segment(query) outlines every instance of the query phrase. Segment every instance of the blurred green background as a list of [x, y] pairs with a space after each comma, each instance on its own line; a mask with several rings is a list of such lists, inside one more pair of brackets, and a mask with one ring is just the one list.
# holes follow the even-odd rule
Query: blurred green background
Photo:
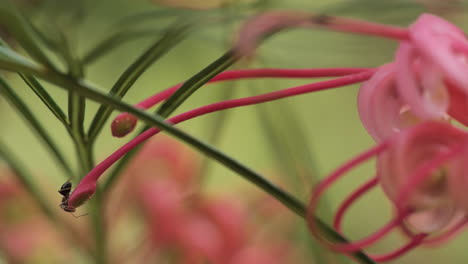
[[[178, 125], [185, 131], [203, 140], [214, 143], [218, 148], [281, 185], [306, 201], [313, 184], [346, 160], [372, 146], [373, 142], [361, 125], [356, 106], [357, 85], [328, 91], [304, 95], [275, 102], [212, 114]], [[265, 10], [282, 8], [353, 17], [397, 25], [408, 25], [423, 12], [436, 12], [466, 30], [468, 24], [465, 5], [462, 1], [360, 0], [287, 0], [265, 0], [256, 2], [252, 0], [226, 8], [206, 11], [187, 10], [183, 11], [189, 14], [230, 16], [233, 20], [201, 27], [149, 69], [137, 82], [125, 98], [127, 102], [135, 103], [151, 94], [189, 78], [224, 53], [235, 38], [236, 32], [244, 17]], [[312, 68], [335, 67], [374, 67], [392, 60], [396, 43], [389, 40], [319, 30], [299, 29], [280, 33], [266, 41], [257, 52], [257, 58], [250, 63], [240, 63], [236, 67]], [[124, 17], [153, 10], [168, 10], [163, 6], [148, 1], [110, 0], [89, 1], [82, 2], [83, 20], [78, 22], [70, 19], [71, 1], [50, 1], [49, 5], [37, 5], [33, 20], [44, 27], [49, 23], [68, 29], [74, 40], [73, 46], [82, 54], [111, 32], [121, 29], [114, 24]], [[2, 123], [1, 136], [40, 181], [59, 187], [65, 179], [48, 153], [41, 145], [25, 123], [5, 101], [0, 100]], [[316, 80], [247, 80], [206, 86], [189, 99], [177, 112], [181, 112], [227, 97], [242, 97], [311, 82]], [[123, 44], [95, 63], [86, 72], [87, 78], [107, 90], [127, 66], [147, 47], [159, 37], [156, 31], [154, 35]], [[345, 222], [346, 236], [355, 239], [362, 237], [383, 224], [391, 214], [391, 208], [380, 190], [375, 190], [353, 208]], [[468, 257], [463, 250], [468, 240], [468, 235], [462, 233], [454, 239], [438, 248], [419, 248], [390, 263], [439, 263], [441, 259], [451, 263], [467, 263]], [[66, 151], [69, 160], [76, 162], [72, 142], [60, 123], [50, 117], [50, 113], [15, 75], [8, 74], [7, 79], [52, 132], [55, 138]], [[262, 191], [216, 163], [210, 162], [206, 192], [239, 194], [256, 192], [262, 195]], [[374, 165], [370, 162], [349, 175], [327, 194], [327, 201], [322, 210], [324, 220], [331, 221], [331, 213], [347, 193], [371, 176]], [[106, 128], [101, 134], [96, 145], [96, 160], [101, 160], [127, 140], [110, 137], [110, 129]], [[402, 236], [396, 233], [369, 251], [386, 252], [402, 244]], [[173, 18], [154, 17], [140, 23], [142, 28], [164, 28]], [[50, 86], [50, 93], [60, 102], [67, 102], [67, 93]], [[99, 105], [87, 103], [87, 125]], [[305, 138], [290, 128], [299, 127]], [[196, 1], [199, 6], [205, 1]], [[352, 263], [350, 259], [341, 263]]]

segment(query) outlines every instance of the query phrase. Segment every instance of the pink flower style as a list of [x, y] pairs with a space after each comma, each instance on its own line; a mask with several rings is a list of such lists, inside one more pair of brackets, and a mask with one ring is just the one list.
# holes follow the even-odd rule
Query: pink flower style
[[[334, 221], [334, 228], [341, 233], [341, 222], [346, 211], [355, 201], [373, 187], [380, 185], [395, 207], [394, 218], [380, 230], [359, 241], [346, 244], [327, 243], [331, 248], [347, 254], [371, 246], [396, 227], [400, 228], [409, 239], [408, 243], [390, 253], [372, 257], [377, 261], [386, 261], [396, 258], [418, 245], [442, 242], [458, 232], [466, 223], [465, 212], [467, 205], [464, 193], [466, 186], [462, 173], [464, 169], [467, 133], [449, 124], [452, 118], [468, 126], [467, 103], [468, 75], [464, 74], [468, 49], [467, 41], [462, 31], [453, 25], [433, 15], [424, 14], [407, 29], [327, 16], [313, 16], [298, 12], [283, 12], [266, 13], [251, 20], [242, 28], [236, 48], [237, 52], [250, 56], [260, 40], [266, 35], [290, 27], [301, 27], [318, 26], [328, 29], [390, 38], [400, 42], [395, 61], [375, 69], [357, 68], [310, 69], [265, 69], [226, 71], [213, 78], [210, 82], [250, 78], [274, 78], [341, 77], [250, 97], [230, 100], [206, 105], [172, 117], [167, 121], [176, 124], [203, 115], [218, 111], [281, 99], [292, 96], [344, 86], [366, 81], [359, 90], [358, 109], [363, 125], [377, 142], [377, 146], [356, 157], [335, 171], [316, 187], [310, 201], [307, 217], [311, 232], [317, 237], [325, 241], [314, 221], [316, 207], [320, 196], [337, 180], [354, 167], [375, 156], [377, 160], [377, 170], [375, 177], [353, 192], [339, 208]], [[67, 209], [73, 210], [91, 198], [95, 191], [98, 179], [107, 169], [131, 149], [158, 133], [159, 129], [151, 128], [127, 143], [99, 164], [83, 178], [69, 198]], [[121, 137], [132, 131], [137, 119], [126, 113], [121, 113], [112, 123], [112, 134]], [[179, 88], [180, 84], [161, 92], [139, 103], [137, 107], [147, 109], [165, 100]], [[202, 250], [215, 262], [214, 245], [208, 245]], [[155, 190], [148, 191], [148, 199], [156, 206]], [[182, 198], [169, 195], [172, 199], [165, 202], [177, 204]], [[158, 191], [158, 193], [170, 192], [172, 183]], [[182, 212], [174, 211], [166, 219], [174, 218]], [[199, 228], [209, 226], [200, 222]]]

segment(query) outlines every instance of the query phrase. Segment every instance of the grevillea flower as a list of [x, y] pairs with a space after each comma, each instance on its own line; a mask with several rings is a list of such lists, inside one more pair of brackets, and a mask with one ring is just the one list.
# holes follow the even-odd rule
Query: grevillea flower
[[[343, 217], [348, 208], [361, 196], [379, 184], [394, 205], [395, 215], [384, 227], [367, 237], [359, 241], [346, 244], [329, 244], [331, 248], [343, 252], [352, 252], [372, 245], [396, 227], [402, 228], [410, 237], [409, 243], [390, 253], [373, 257], [377, 261], [386, 261], [396, 258], [417, 245], [445, 239], [457, 232], [467, 223], [466, 191], [467, 183], [464, 174], [467, 168], [466, 156], [468, 149], [468, 137], [467, 133], [446, 123], [440, 122], [428, 121], [403, 130], [366, 152], [358, 156], [337, 169], [328, 177], [318, 185], [311, 198], [308, 214], [308, 221], [311, 231], [320, 238], [324, 239], [317, 228], [313, 218], [319, 197], [337, 180], [350, 170], [371, 158], [375, 156], [378, 162], [377, 175], [355, 191], [347, 198], [339, 208], [335, 217], [334, 226], [338, 232], [342, 232], [341, 227]], [[438, 234], [432, 238], [430, 234]]]

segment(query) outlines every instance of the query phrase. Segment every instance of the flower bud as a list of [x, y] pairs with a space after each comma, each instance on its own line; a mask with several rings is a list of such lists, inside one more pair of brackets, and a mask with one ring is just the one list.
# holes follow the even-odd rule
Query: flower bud
[[132, 115], [128, 113], [122, 113], [114, 119], [111, 125], [111, 131], [113, 136], [116, 137], [123, 137], [125, 136], [133, 131], [135, 127], [137, 122], [137, 118]]

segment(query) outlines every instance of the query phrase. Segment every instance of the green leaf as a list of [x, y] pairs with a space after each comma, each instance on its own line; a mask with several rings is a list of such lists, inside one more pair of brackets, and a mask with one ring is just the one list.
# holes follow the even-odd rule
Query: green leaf
[[157, 111], [157, 114], [163, 117], [167, 117], [176, 110], [176, 108], [182, 104], [189, 97], [212, 78], [225, 70], [234, 64], [239, 58], [232, 51], [228, 51], [215, 61], [198, 73], [185, 82], [176, 92], [165, 101]]
[[64, 173], [65, 178], [69, 178], [73, 177], [73, 172], [70, 166], [64, 157], [63, 153], [60, 150], [57, 145], [47, 131], [38, 120], [31, 110], [27, 106], [7, 83], [0, 77], [0, 92], [7, 100], [10, 103], [21, 113], [23, 117], [35, 131], [37, 136], [38, 136], [49, 150], [61, 168], [64, 170], [65, 174]]
[[[113, 86], [109, 94], [120, 98], [124, 97], [127, 92], [144, 72], [159, 59], [183, 39], [187, 34], [191, 28], [190, 24], [189, 25], [175, 26], [167, 31], [167, 33], [160, 39], [153, 44], [144, 52], [126, 69]], [[88, 134], [90, 141], [93, 141], [101, 131], [110, 115], [112, 113], [112, 109], [106, 105], [102, 105], [98, 110], [91, 124]]]
[[40, 47], [36, 42], [37, 37], [35, 30], [30, 27], [30, 22], [8, 1], [2, 1], [2, 4], [0, 6], [0, 25], [5, 26], [9, 33], [15, 37], [15, 38], [21, 45], [29, 55], [41, 63], [49, 68], [54, 68], [52, 64]]
[[68, 124], [67, 118], [66, 116], [60, 107], [41, 84], [33, 76], [29, 75], [21, 74], [20, 72], [20, 76], [24, 81], [39, 98], [47, 107], [57, 119], [65, 125], [67, 126]]

